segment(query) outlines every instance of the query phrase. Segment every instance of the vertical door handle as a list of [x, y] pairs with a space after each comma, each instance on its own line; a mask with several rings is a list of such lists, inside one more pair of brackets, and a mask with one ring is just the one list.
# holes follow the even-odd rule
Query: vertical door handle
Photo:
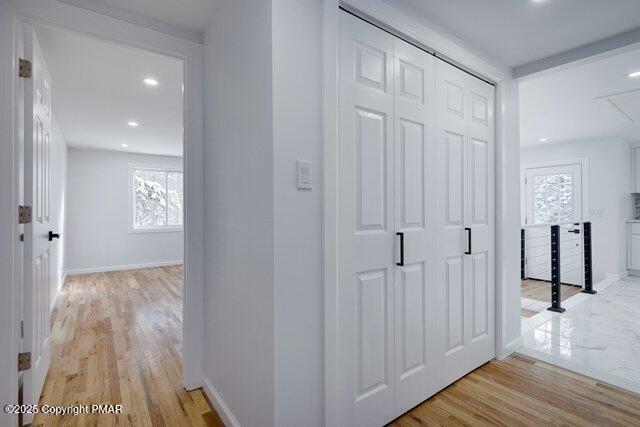
[[472, 229], [466, 226], [465, 231], [467, 231], [467, 252], [466, 250], [465, 254], [472, 254], [472, 238], [471, 233], [472, 235]]
[[395, 264], [398, 266], [404, 266], [404, 233], [402, 232], [397, 232], [396, 235], [400, 237], [400, 261]]

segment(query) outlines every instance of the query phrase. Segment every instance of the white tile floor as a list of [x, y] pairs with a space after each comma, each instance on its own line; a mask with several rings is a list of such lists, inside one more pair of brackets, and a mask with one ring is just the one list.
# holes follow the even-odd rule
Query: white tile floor
[[524, 346], [518, 351], [528, 355], [621, 387], [640, 393], [640, 278], [629, 277], [610, 285], [596, 295], [590, 296], [561, 314], [546, 321], [524, 335]]

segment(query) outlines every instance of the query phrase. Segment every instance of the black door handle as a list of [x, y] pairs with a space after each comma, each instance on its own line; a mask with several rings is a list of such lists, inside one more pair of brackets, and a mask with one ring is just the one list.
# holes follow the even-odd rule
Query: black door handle
[[397, 232], [396, 235], [401, 237], [400, 238], [400, 262], [395, 263], [398, 266], [404, 266], [404, 233], [402, 232]]
[[469, 235], [467, 237], [468, 239], [467, 245], [468, 243], [467, 251], [464, 253], [467, 254], [472, 254], [472, 236], [471, 238], [472, 229], [468, 227], [466, 227], [465, 229]]
[[52, 241], [55, 237], [57, 240], [60, 236], [61, 235], [57, 233], [53, 233], [52, 231], [49, 231], [48, 238], [49, 241]]

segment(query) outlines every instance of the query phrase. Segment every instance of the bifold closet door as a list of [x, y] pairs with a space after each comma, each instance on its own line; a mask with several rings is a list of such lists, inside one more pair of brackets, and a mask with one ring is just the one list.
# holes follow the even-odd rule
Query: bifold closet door
[[366, 426], [382, 425], [395, 417], [394, 336], [395, 265], [394, 250], [395, 231], [393, 141], [393, 118], [394, 102], [393, 59], [394, 37], [349, 14], [341, 13], [340, 24], [340, 46], [339, 217], [339, 276], [338, 280], [339, 352], [339, 396], [341, 425]]
[[440, 386], [444, 387], [495, 356], [495, 199], [494, 87], [442, 61], [437, 61], [436, 68], [437, 104], [436, 111], [437, 133], [436, 139], [437, 155], [437, 278], [440, 306], [438, 316], [443, 333], [439, 347], [440, 355]]
[[[394, 153], [395, 231], [403, 234], [397, 237], [396, 246], [400, 244], [400, 237], [404, 240], [402, 265], [395, 267], [395, 352], [396, 416], [404, 413], [437, 391], [437, 371], [440, 367], [434, 365], [438, 330], [436, 317], [437, 299], [435, 273], [435, 165], [435, 57], [398, 38], [394, 38]], [[398, 260], [401, 254], [395, 253]]]

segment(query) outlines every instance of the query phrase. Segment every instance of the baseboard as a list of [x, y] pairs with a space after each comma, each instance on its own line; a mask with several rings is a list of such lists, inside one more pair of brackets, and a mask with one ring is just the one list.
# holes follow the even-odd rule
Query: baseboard
[[223, 400], [221, 396], [217, 391], [209, 379], [205, 376], [203, 376], [203, 389], [207, 396], [214, 406], [218, 414], [226, 426], [238, 427], [241, 426], [229, 408]]
[[524, 341], [524, 337], [521, 335], [507, 344], [496, 356], [496, 359], [502, 360], [509, 356], [518, 350], [523, 345]]
[[621, 280], [630, 275], [628, 270], [623, 272], [617, 273], [606, 273], [605, 277], [606, 277], [607, 280], [611, 280], [616, 281]]
[[81, 269], [73, 269], [65, 271], [65, 276], [93, 273], [116, 271], [137, 269], [146, 268], [177, 265], [183, 264], [183, 260], [176, 260], [174, 261], [166, 261], [160, 262], [144, 263], [125, 265], [114, 266], [98, 267], [87, 268]]

